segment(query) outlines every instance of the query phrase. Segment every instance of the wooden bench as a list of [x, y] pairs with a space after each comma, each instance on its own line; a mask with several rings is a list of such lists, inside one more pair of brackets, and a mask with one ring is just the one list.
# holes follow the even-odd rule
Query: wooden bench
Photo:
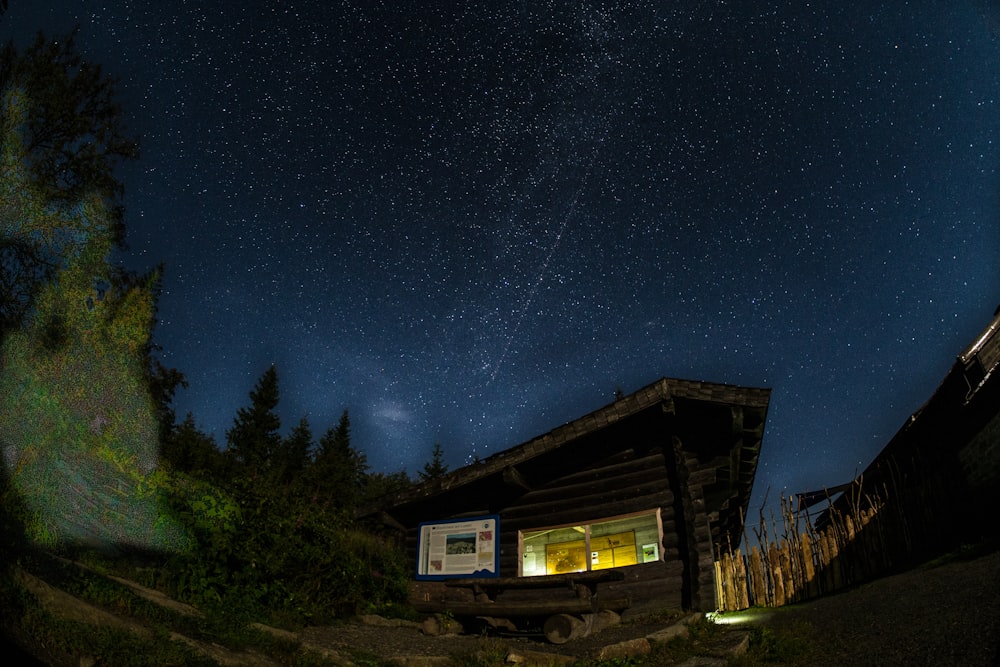
[[[617, 570], [596, 571], [532, 577], [472, 578], [453, 579], [445, 581], [446, 587], [471, 589], [475, 602], [448, 601], [444, 603], [448, 610], [457, 616], [509, 617], [591, 613], [605, 610], [620, 611], [628, 608], [631, 603], [627, 597], [607, 598], [597, 595], [597, 584], [624, 580], [624, 574]], [[497, 599], [504, 590], [520, 590], [524, 589], [554, 590], [567, 589], [575, 593], [575, 598], [507, 601]]]

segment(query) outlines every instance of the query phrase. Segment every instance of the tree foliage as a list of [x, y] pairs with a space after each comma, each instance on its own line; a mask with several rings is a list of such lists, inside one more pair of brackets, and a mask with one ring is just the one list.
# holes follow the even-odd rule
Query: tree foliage
[[280, 428], [282, 423], [276, 411], [279, 401], [279, 393], [277, 369], [272, 364], [259, 379], [250, 394], [250, 405], [239, 409], [232, 428], [226, 432], [227, 446], [226, 454], [241, 472], [256, 480], [264, 476], [275, 463], [274, 456], [281, 442]]
[[272, 366], [260, 378], [226, 434], [225, 453], [188, 416], [178, 425], [171, 404], [177, 388], [186, 385], [182, 374], [157, 362], [152, 337], [160, 271], [136, 277], [109, 264], [109, 254], [122, 241], [121, 188], [113, 174], [116, 161], [137, 156], [136, 143], [125, 136], [111, 78], [76, 56], [72, 37], [48, 42], [41, 36], [21, 55], [9, 44], [0, 54], [0, 346], [0, 441], [14, 473], [0, 503], [8, 512], [16, 499], [25, 532], [50, 545], [68, 537], [166, 549], [174, 554], [164, 581], [188, 600], [236, 605], [243, 603], [315, 616], [370, 610], [405, 599], [408, 568], [395, 544], [356, 526], [353, 512], [369, 484], [365, 457], [351, 446], [348, 412], [316, 442], [305, 417], [285, 436], [280, 435], [278, 371]]
[[372, 502], [405, 491], [413, 486], [413, 482], [405, 470], [391, 473], [376, 472], [366, 475], [363, 500], [367, 502]]
[[[0, 327], [5, 331], [25, 321], [38, 291], [79, 249], [96, 223], [106, 225], [112, 245], [123, 245], [124, 237], [121, 202], [123, 188], [113, 172], [118, 161], [138, 157], [138, 142], [124, 131], [123, 110], [116, 100], [117, 80], [104, 74], [100, 66], [85, 61], [76, 51], [74, 34], [48, 41], [42, 32], [22, 54], [10, 40], [0, 52], [0, 89], [4, 99], [2, 165], [7, 186], [0, 201]], [[81, 214], [80, 207], [97, 199], [106, 212], [101, 220]], [[31, 183], [31, 195], [24, 188], [24, 183]], [[16, 169], [19, 177], [11, 179], [9, 174]]]
[[354, 448], [351, 443], [349, 414], [346, 409], [342, 414], [337, 425], [327, 430], [319, 441], [319, 447], [309, 475], [308, 491], [325, 506], [343, 512], [352, 512], [361, 500], [366, 482], [368, 467], [365, 455]]
[[310, 456], [314, 446], [312, 431], [307, 418], [303, 416], [299, 422], [281, 442], [274, 454], [274, 460], [271, 466], [271, 483], [280, 489], [292, 490], [301, 486], [303, 479], [303, 475], [310, 462]]
[[30, 176], [46, 199], [60, 203], [73, 203], [95, 194], [101, 197], [115, 221], [121, 223], [120, 199], [124, 188], [113, 172], [118, 161], [139, 157], [138, 140], [127, 133], [124, 126], [123, 110], [117, 99], [118, 79], [105, 74], [101, 66], [84, 60], [76, 51], [75, 32], [50, 40], [40, 31], [34, 42], [21, 54], [10, 40], [0, 53], [0, 88], [22, 90], [30, 101], [26, 122], [21, 130], [23, 146], [21, 158], [29, 170]]
[[3, 222], [22, 235], [43, 235], [53, 227], [77, 229], [77, 235], [58, 272], [38, 288], [35, 306], [22, 326], [8, 333], [0, 346], [0, 437], [9, 460], [18, 462], [12, 479], [31, 509], [30, 530], [34, 539], [45, 543], [81, 540], [167, 546], [176, 534], [164, 541], [154, 530], [157, 520], [155, 477], [157, 430], [154, 410], [143, 367], [152, 329], [156, 273], [126, 279], [109, 264], [113, 232], [103, 200], [94, 196], [71, 205], [50, 201], [45, 191], [27, 174], [27, 166], [16, 161], [22, 125], [31, 106], [23, 93], [7, 90], [1, 100], [3, 157], [0, 161], [0, 187]]
[[430, 462], [426, 463], [419, 473], [421, 480], [425, 481], [442, 477], [448, 472], [448, 467], [444, 462], [443, 448], [439, 443], [435, 443], [432, 452], [432, 458]]
[[[312, 617], [349, 614], [399, 603], [406, 596], [408, 568], [399, 549], [390, 541], [362, 529], [354, 522], [354, 511], [362, 497], [368, 478], [365, 457], [352, 446], [348, 411], [315, 444], [309, 420], [303, 417], [283, 438], [280, 434], [278, 372], [273, 365], [262, 374], [249, 394], [249, 405], [239, 409], [227, 436], [228, 450], [220, 456], [227, 462], [216, 482], [233, 504], [229, 505], [193, 483], [179, 485], [174, 507], [198, 540], [198, 549], [175, 559], [175, 592], [195, 601], [224, 602], [278, 609]], [[211, 440], [197, 430], [190, 415], [175, 430], [166, 450], [179, 473], [210, 480]]]
[[172, 428], [161, 441], [161, 457], [175, 470], [190, 474], [205, 480], [217, 481], [222, 478], [224, 467], [223, 457], [214, 439], [200, 430], [195, 423], [193, 415], [189, 412], [184, 420]]

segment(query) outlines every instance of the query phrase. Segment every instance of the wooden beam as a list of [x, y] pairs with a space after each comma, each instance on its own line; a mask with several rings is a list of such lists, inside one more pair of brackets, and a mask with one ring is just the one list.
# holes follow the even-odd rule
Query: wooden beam
[[737, 436], [741, 435], [744, 429], [744, 411], [742, 406], [737, 406], [731, 406], [732, 426], [732, 433]]
[[591, 600], [568, 599], [564, 600], [554, 599], [542, 599], [535, 601], [489, 602], [481, 603], [477, 602], [439, 601], [419, 602], [418, 611], [430, 612], [446, 610], [457, 616], [485, 616], [497, 618], [544, 616], [562, 613], [577, 614], [595, 612], [604, 610], [623, 611], [631, 605], [628, 596], [619, 598], [595, 598]]
[[503, 469], [502, 476], [504, 483], [510, 486], [521, 489], [527, 492], [532, 490], [532, 487], [527, 480], [513, 464]]
[[398, 521], [386, 511], [383, 510], [378, 513], [379, 519], [385, 527], [389, 527], [402, 532], [405, 532], [408, 528]]
[[526, 577], [476, 578], [458, 578], [445, 581], [445, 587], [469, 587], [476, 586], [502, 588], [553, 588], [562, 587], [575, 590], [575, 584], [594, 584], [608, 582], [615, 582], [624, 580], [624, 574], [619, 570], [609, 569], [574, 573]]

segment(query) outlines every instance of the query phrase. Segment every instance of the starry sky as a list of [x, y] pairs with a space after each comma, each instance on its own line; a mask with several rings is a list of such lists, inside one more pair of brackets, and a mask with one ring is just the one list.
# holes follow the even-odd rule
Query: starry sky
[[176, 403], [220, 443], [255, 382], [271, 363], [277, 364], [285, 429], [307, 415], [317, 436], [349, 408], [354, 439], [375, 471], [419, 470], [438, 441], [453, 468], [528, 440], [664, 376], [773, 388], [752, 510], [764, 497], [838, 484], [853, 477], [935, 390], [957, 355], [989, 321], [1000, 296], [1000, 8], [986, 0], [860, 2], [640, 0], [444, 2], [13, 0], [0, 21], [0, 38], [25, 43], [40, 29], [59, 35], [79, 24], [78, 49], [118, 78], [130, 129], [142, 136], [142, 159], [123, 168], [129, 249], [119, 259], [137, 271], [167, 265], [155, 337], [165, 363], [182, 371], [191, 383]]

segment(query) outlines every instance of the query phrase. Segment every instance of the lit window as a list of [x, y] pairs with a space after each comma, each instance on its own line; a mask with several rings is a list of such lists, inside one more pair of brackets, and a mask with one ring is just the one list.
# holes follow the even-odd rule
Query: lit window
[[587, 524], [544, 528], [520, 532], [521, 576], [549, 575], [605, 569], [659, 561], [662, 532], [659, 509], [649, 512], [597, 521]]

